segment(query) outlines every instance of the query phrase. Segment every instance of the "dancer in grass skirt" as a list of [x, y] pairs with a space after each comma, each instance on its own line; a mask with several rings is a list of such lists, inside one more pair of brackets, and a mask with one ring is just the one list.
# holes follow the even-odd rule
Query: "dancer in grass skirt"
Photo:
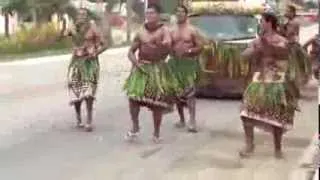
[[199, 79], [200, 68], [199, 63], [197, 57], [201, 51], [201, 42], [199, 38], [198, 34], [193, 26], [188, 23], [188, 10], [185, 6], [181, 5], [176, 8], [177, 24], [173, 28], [171, 34], [173, 45], [172, 53], [168, 63], [175, 77], [179, 83], [179, 88], [184, 89], [183, 93], [178, 95], [177, 100], [177, 107], [180, 118], [180, 122], [176, 123], [176, 127], [180, 128], [185, 127], [184, 107], [188, 108], [190, 116], [190, 120], [188, 126], [188, 132], [197, 132], [195, 116], [196, 101], [195, 96], [195, 87]]
[[306, 42], [303, 47], [307, 52], [309, 50], [307, 49], [311, 46], [309, 53], [309, 56], [311, 60], [313, 69], [314, 77], [318, 79], [319, 79], [319, 75], [320, 63], [319, 61], [320, 57], [320, 34], [317, 34]]
[[286, 11], [285, 16], [287, 19], [287, 23], [283, 24], [281, 30], [281, 34], [285, 37], [286, 37], [289, 43], [289, 52], [290, 54], [289, 59], [288, 76], [293, 86], [296, 86], [296, 91], [299, 96], [300, 93], [298, 88], [304, 85], [307, 84], [312, 74], [312, 70], [310, 58], [304, 48], [300, 45], [299, 41], [300, 23], [300, 22], [296, 15], [296, 9], [294, 6], [288, 5]]
[[[87, 10], [83, 8], [79, 10], [75, 28], [68, 31], [67, 34], [72, 37], [73, 45], [73, 52], [72, 59], [69, 65], [68, 70], [68, 83], [69, 93], [71, 97], [70, 104], [74, 106], [75, 108], [77, 119], [77, 128], [85, 128], [86, 131], [92, 131], [92, 115], [93, 103], [98, 85], [100, 67], [99, 66], [98, 55], [104, 51], [107, 47], [105, 43], [102, 40], [101, 34], [98, 31], [95, 25], [89, 22]], [[87, 122], [84, 124], [81, 117], [81, 107], [82, 101], [85, 101], [87, 105]]]
[[[153, 139], [157, 144], [160, 140], [160, 127], [163, 113], [166, 112], [172, 111], [173, 102], [173, 98], [178, 91], [181, 91], [169, 68], [165, 61], [168, 55], [171, 44], [170, 32], [167, 27], [160, 23], [160, 8], [156, 5], [149, 5], [146, 11], [146, 18], [147, 22], [135, 38], [133, 43], [130, 48], [128, 56], [133, 65], [131, 72], [125, 83], [124, 88], [129, 99], [129, 105], [131, 118], [133, 125], [131, 130], [127, 132], [126, 137], [127, 139], [131, 140], [137, 136], [140, 130], [138, 117], [139, 115], [140, 107], [144, 106], [150, 109], [153, 115], [154, 127]], [[138, 50], [138, 58], [136, 58], [135, 54]]]
[[282, 157], [281, 143], [283, 134], [288, 130], [292, 128], [293, 124], [294, 114], [297, 108], [297, 97], [289, 83], [287, 74], [289, 53], [288, 42], [285, 38], [277, 34], [277, 20], [276, 16], [270, 13], [264, 13], [261, 24], [263, 31], [259, 38], [255, 39], [243, 53], [243, 56], [256, 61], [256, 63], [251, 63], [257, 65], [253, 74], [252, 80], [246, 89], [243, 95], [243, 102], [240, 115], [242, 120], [245, 134], [245, 139], [246, 145], [244, 149], [239, 152], [242, 157], [249, 157], [254, 151], [254, 127], [257, 127], [273, 134], [275, 155], [278, 159]]

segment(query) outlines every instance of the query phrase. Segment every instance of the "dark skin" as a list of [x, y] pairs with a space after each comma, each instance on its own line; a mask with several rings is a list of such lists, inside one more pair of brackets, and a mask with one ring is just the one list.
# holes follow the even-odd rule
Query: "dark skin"
[[[263, 18], [262, 24], [264, 31], [260, 37], [252, 42], [246, 50], [242, 54], [244, 57], [252, 59], [259, 59], [259, 66], [261, 66], [257, 68], [262, 68], [270, 65], [272, 66], [274, 62], [278, 59], [282, 59], [281, 56], [285, 57], [288, 52], [288, 41], [284, 38], [276, 33], [276, 30], [273, 30], [270, 22], [266, 22]], [[240, 156], [244, 157], [248, 157], [252, 155], [254, 151], [255, 146], [254, 145], [254, 126], [250, 123], [251, 119], [243, 116], [241, 118], [243, 123], [243, 127], [245, 134], [245, 141], [246, 147], [239, 152]], [[275, 155], [276, 158], [283, 158], [282, 147], [281, 143], [283, 135], [283, 130], [278, 127], [273, 127], [272, 134], [273, 134]], [[276, 51], [277, 58], [274, 57]]]
[[[172, 41], [173, 46], [171, 54], [176, 57], [180, 58], [187, 57], [195, 57], [201, 53], [202, 44], [198, 34], [195, 28], [187, 22], [187, 14], [183, 8], [177, 7], [176, 14], [178, 22], [176, 26], [172, 29], [171, 33]], [[185, 105], [188, 108], [190, 117], [190, 124], [188, 128], [188, 132], [197, 132], [196, 127], [195, 114], [196, 116], [196, 101], [193, 93], [187, 97], [186, 102], [177, 101], [177, 107], [180, 119], [180, 122], [176, 123], [176, 127], [180, 128], [185, 127], [185, 122], [184, 109]]]
[[317, 58], [320, 53], [320, 44], [318, 43], [317, 42], [319, 38], [319, 34], [318, 34], [306, 42], [303, 47], [306, 51], [311, 45], [311, 48], [309, 52], [313, 67], [314, 72], [314, 76], [318, 79], [319, 79], [319, 68], [320, 70], [319, 62]]
[[320, 53], [320, 44], [317, 43], [317, 39], [318, 39], [320, 35], [317, 35], [313, 37], [306, 42], [303, 46], [304, 49], [308, 50], [309, 49], [307, 48], [311, 46], [310, 55], [312, 59], [315, 59], [316, 57], [316, 55]]
[[282, 33], [289, 41], [290, 42], [299, 42], [299, 36], [300, 26], [299, 21], [296, 17], [295, 12], [294, 12], [289, 8], [287, 8], [286, 11], [285, 16], [288, 20], [288, 22], [282, 28]]
[[[100, 47], [96, 50], [89, 50], [89, 55], [84, 56], [87, 57], [96, 57], [98, 56], [108, 48], [108, 46], [103, 39], [96, 26], [92, 24], [90, 24], [90, 26], [88, 30], [85, 35], [85, 37], [86, 41], [85, 41], [84, 45], [94, 44], [98, 43]], [[87, 120], [86, 124], [82, 124], [81, 109], [82, 101], [74, 103], [75, 113], [76, 111], [77, 127], [80, 128], [85, 128], [85, 130], [89, 132], [92, 131], [92, 116], [94, 97], [86, 97], [85, 99], [87, 110]], [[77, 22], [80, 23], [84, 21], [88, 18], [87, 11], [81, 9], [78, 13]], [[64, 35], [68, 35], [72, 36], [76, 33], [74, 29], [70, 29], [65, 32]], [[83, 56], [77, 52], [77, 50], [73, 50], [73, 56]]]
[[[168, 54], [171, 43], [170, 34], [167, 28], [160, 24], [160, 18], [159, 14], [153, 8], [148, 8], [146, 14], [147, 22], [143, 31], [139, 32], [136, 36], [129, 50], [128, 57], [132, 64], [134, 69], [138, 68], [139, 69], [141, 65], [145, 64], [149, 64], [155, 62], [164, 61]], [[130, 133], [135, 134], [139, 132], [139, 117], [140, 108], [144, 106], [148, 107], [152, 112], [153, 117], [154, 125], [153, 139], [155, 143], [159, 142], [160, 138], [160, 128], [162, 120], [163, 108], [156, 106], [146, 104], [142, 103], [129, 99], [129, 106], [132, 123], [133, 125]], [[138, 59], [135, 54], [138, 50]]]

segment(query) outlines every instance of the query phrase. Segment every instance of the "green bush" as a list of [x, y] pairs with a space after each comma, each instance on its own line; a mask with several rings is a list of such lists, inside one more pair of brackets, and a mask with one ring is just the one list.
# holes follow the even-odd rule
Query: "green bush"
[[9, 55], [29, 53], [44, 51], [60, 50], [69, 48], [71, 47], [71, 43], [70, 39], [65, 38], [59, 40], [59, 32], [53, 24], [49, 23], [48, 24], [44, 24], [37, 27], [32, 27], [28, 29], [22, 29], [15, 34], [8, 38], [0, 38], [0, 54], [1, 56], [5, 55]]

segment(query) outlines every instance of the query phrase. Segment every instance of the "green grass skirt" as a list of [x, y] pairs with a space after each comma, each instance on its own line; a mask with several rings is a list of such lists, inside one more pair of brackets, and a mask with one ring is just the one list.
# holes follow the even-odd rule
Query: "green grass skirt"
[[71, 62], [68, 69], [68, 85], [70, 93], [71, 99], [71, 103], [83, 100], [83, 98], [90, 97], [95, 97], [96, 92], [98, 84], [100, 68], [98, 58], [92, 58], [88, 59], [80, 58], [72, 58]]
[[168, 64], [169, 67], [173, 73], [174, 77], [178, 80], [179, 84], [179, 88], [183, 89], [193, 87], [197, 84], [199, 80], [200, 68], [199, 62], [194, 58], [183, 58], [181, 59], [172, 57], [172, 58], [169, 59]]
[[124, 85], [124, 89], [129, 99], [137, 101], [148, 106], [158, 106], [164, 108], [172, 108], [173, 100], [172, 100], [176, 95], [182, 91], [177, 80], [174, 77], [171, 71], [166, 63], [158, 63], [156, 64], [148, 64], [142, 65], [140, 69], [133, 68], [129, 76], [126, 80]]
[[293, 121], [294, 113], [297, 108], [297, 99], [295, 95], [294, 89], [293, 89], [291, 84], [287, 82], [279, 83], [273, 83], [251, 82], [246, 89], [243, 96], [243, 104], [242, 108], [247, 112], [249, 116], [252, 115], [258, 115], [269, 120], [262, 123], [266, 123], [270, 125], [282, 127], [293, 126]]
[[287, 75], [288, 73], [289, 80], [295, 82], [297, 86], [299, 86], [305, 84], [308, 80], [312, 74], [312, 66], [311, 61], [306, 51], [297, 43], [292, 43], [291, 45], [290, 43], [289, 53], [289, 57], [288, 70]]

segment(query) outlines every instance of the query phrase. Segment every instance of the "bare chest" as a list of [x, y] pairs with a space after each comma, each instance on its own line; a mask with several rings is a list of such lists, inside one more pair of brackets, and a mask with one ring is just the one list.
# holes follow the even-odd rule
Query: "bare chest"
[[173, 41], [174, 43], [179, 42], [193, 43], [192, 42], [192, 32], [190, 30], [186, 29], [178, 29], [174, 31], [173, 30], [172, 35]]
[[163, 32], [160, 30], [158, 30], [154, 32], [145, 32], [145, 31], [141, 33], [140, 39], [143, 44], [156, 45], [162, 41], [164, 36]]

